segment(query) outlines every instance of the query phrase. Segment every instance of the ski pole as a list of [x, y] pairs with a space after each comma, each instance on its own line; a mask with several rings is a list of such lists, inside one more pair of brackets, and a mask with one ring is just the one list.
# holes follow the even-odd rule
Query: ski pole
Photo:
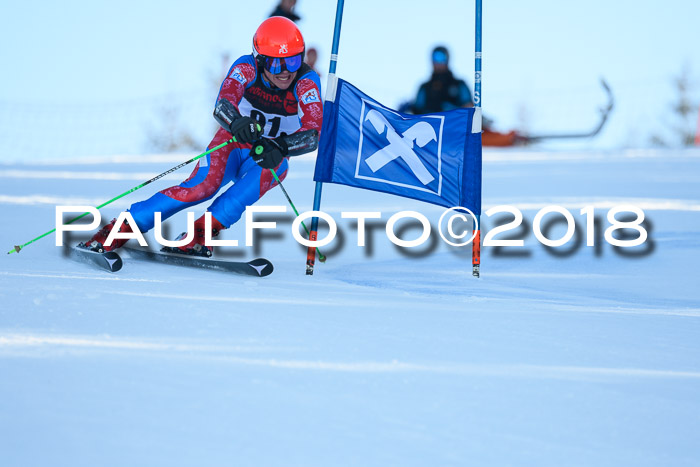
[[[293, 210], [297, 217], [299, 217], [299, 214], [295, 206], [274, 169], [270, 169], [272, 174], [276, 181], [279, 185]], [[317, 251], [319, 256], [319, 261], [324, 262], [326, 261], [326, 258], [317, 247]], [[258, 155], [262, 154], [263, 150], [263, 146], [256, 146], [255, 153]], [[310, 235], [310, 233], [303, 221], [301, 223], [307, 234]]]
[[[194, 157], [189, 160], [178, 165], [163, 173], [121, 194], [102, 204], [96, 207], [98, 210], [105, 206], [151, 183], [173, 172], [186, 165], [211, 153], [237, 140], [233, 137], [225, 142]], [[21, 245], [17, 245], [7, 253], [10, 254], [14, 252], [20, 253], [21, 249], [34, 242], [56, 231], [55, 228]], [[65, 223], [70, 224], [84, 217], [90, 213], [86, 212]]]

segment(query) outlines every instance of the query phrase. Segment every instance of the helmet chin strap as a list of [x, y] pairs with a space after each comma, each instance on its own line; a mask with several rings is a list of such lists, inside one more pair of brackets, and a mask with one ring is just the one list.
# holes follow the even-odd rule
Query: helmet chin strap
[[258, 69], [261, 70], [261, 77], [264, 84], [268, 87], [274, 89], [279, 89], [266, 77], [266, 70], [264, 64], [265, 57], [261, 55], [254, 49], [253, 54], [255, 58]]
[[263, 83], [270, 88], [275, 89], [279, 89], [276, 85], [269, 80], [266, 75], [266, 71], [263, 67], [262, 70], [261, 76]]

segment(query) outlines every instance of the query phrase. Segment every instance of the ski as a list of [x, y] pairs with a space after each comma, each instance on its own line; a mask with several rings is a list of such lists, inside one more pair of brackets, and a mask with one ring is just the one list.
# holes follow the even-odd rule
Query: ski
[[75, 260], [96, 265], [101, 268], [110, 272], [117, 272], [122, 268], [123, 262], [121, 258], [117, 253], [112, 251], [108, 252], [100, 253], [80, 245], [69, 248], [69, 257]]
[[216, 260], [202, 257], [172, 253], [160, 252], [131, 248], [122, 248], [122, 250], [128, 252], [132, 259], [152, 261], [179, 266], [192, 267], [216, 270], [258, 277], [264, 277], [272, 273], [274, 269], [272, 264], [269, 260], [262, 258], [255, 259], [247, 262], [240, 262]]
[[584, 138], [596, 136], [603, 128], [614, 106], [614, 98], [611, 89], [605, 80], [601, 78], [601, 84], [606, 92], [608, 98], [608, 102], [606, 106], [600, 109], [601, 115], [600, 121], [596, 127], [589, 131], [585, 131], [572, 133], [553, 134], [527, 135], [521, 136], [525, 143], [531, 143], [543, 140], [558, 139], [565, 139]]

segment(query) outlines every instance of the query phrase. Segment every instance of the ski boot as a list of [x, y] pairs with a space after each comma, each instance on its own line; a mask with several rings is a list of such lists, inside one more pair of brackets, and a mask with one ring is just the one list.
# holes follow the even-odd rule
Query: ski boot
[[[112, 251], [124, 245], [129, 239], [114, 239], [110, 246], [105, 246], [104, 244], [107, 238], [114, 227], [116, 222], [116, 218], [93, 235], [93, 237], [88, 241], [79, 243], [78, 247], [88, 249], [100, 253]], [[120, 232], [130, 233], [133, 232], [127, 221], [124, 221], [119, 231]]]
[[[195, 221], [194, 226], [194, 238], [186, 245], [178, 247], [163, 247], [160, 251], [171, 253], [205, 257], [211, 257], [213, 254], [213, 246], [205, 246], [205, 217], [204, 215]], [[217, 220], [212, 215], [212, 238], [217, 237], [221, 231], [226, 228]], [[182, 232], [175, 240], [179, 240], [183, 239], [187, 236], [187, 232]]]

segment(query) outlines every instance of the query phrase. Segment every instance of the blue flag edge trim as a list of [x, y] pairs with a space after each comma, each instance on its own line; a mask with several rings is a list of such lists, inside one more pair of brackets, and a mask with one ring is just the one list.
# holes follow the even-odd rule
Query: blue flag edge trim
[[337, 85], [334, 102], [324, 101], [323, 121], [323, 125], [319, 144], [313, 180], [317, 182], [331, 183], [336, 150], [336, 136], [338, 116], [338, 103], [340, 94], [344, 84], [343, 79], [337, 79]]
[[482, 137], [481, 132], [477, 133], [470, 132], [473, 127], [473, 121], [474, 113], [470, 117], [469, 133], [465, 139], [465, 157], [463, 162], [462, 187], [461, 191], [463, 198], [460, 205], [469, 209], [477, 216], [481, 215], [482, 191]]

